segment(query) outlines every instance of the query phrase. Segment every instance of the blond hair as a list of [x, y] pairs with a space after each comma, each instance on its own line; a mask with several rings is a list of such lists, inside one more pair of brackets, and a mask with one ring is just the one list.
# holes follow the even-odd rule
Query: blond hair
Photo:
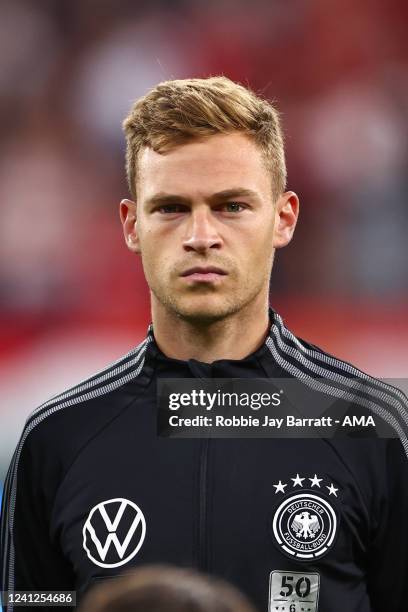
[[159, 84], [145, 95], [134, 103], [123, 124], [127, 144], [126, 155], [126, 172], [130, 192], [136, 200], [137, 162], [139, 153], [143, 147], [149, 147], [161, 154], [177, 146], [198, 139], [219, 133], [241, 132], [251, 137], [261, 150], [268, 170], [271, 174], [273, 197], [278, 197], [286, 188], [286, 170], [283, 137], [278, 110], [270, 103], [249, 89], [222, 76], [203, 79], [190, 79], [166, 81]]

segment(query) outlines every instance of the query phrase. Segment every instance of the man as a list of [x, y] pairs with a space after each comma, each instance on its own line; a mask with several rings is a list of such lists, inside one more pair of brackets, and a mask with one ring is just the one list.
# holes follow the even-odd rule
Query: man
[[[194, 567], [229, 580], [243, 590], [261, 610], [341, 612], [345, 610], [402, 612], [407, 606], [408, 512], [406, 413], [403, 394], [294, 336], [268, 304], [269, 282], [275, 250], [291, 241], [298, 215], [298, 197], [286, 190], [286, 172], [279, 116], [271, 105], [240, 85], [220, 77], [162, 83], [135, 104], [124, 124], [127, 140], [127, 169], [132, 200], [122, 200], [120, 210], [126, 242], [131, 251], [141, 256], [151, 296], [152, 322], [145, 339], [135, 349], [102, 372], [41, 406], [29, 417], [8, 473], [3, 510], [2, 546], [4, 590], [77, 590], [79, 597], [91, 585], [145, 563], [165, 563]], [[157, 436], [156, 381], [171, 378], [290, 378], [303, 381], [318, 396], [336, 398], [355, 377], [366, 385], [358, 401], [394, 428], [396, 439], [170, 439]]]

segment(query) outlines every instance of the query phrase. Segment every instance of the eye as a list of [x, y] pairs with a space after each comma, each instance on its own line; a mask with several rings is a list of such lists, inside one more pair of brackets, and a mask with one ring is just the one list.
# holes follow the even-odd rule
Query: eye
[[227, 212], [238, 213], [245, 209], [245, 206], [238, 202], [233, 201], [225, 203], [221, 208], [225, 208]]
[[166, 204], [161, 206], [156, 209], [159, 213], [163, 214], [167, 214], [185, 212], [186, 208], [184, 205], [175, 203], [176, 204]]

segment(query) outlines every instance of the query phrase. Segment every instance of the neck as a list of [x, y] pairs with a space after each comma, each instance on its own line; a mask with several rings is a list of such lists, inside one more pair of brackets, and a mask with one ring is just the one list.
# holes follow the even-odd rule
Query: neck
[[167, 357], [184, 360], [192, 358], [208, 364], [220, 359], [242, 359], [258, 349], [264, 342], [269, 330], [269, 323], [268, 300], [263, 304], [250, 304], [239, 311], [219, 320], [204, 325], [184, 320], [174, 312], [166, 308], [156, 300], [152, 298], [152, 319], [155, 339], [159, 348]]

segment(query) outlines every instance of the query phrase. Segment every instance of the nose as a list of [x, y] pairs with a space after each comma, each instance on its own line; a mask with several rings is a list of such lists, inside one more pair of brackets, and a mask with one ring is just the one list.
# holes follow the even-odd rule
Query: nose
[[185, 237], [183, 241], [183, 248], [187, 251], [195, 251], [201, 253], [205, 253], [208, 249], [213, 248], [219, 249], [222, 245], [222, 241], [215, 226], [214, 220], [211, 219], [211, 210], [208, 210], [208, 207], [199, 207], [192, 211], [189, 217], [186, 229]]

